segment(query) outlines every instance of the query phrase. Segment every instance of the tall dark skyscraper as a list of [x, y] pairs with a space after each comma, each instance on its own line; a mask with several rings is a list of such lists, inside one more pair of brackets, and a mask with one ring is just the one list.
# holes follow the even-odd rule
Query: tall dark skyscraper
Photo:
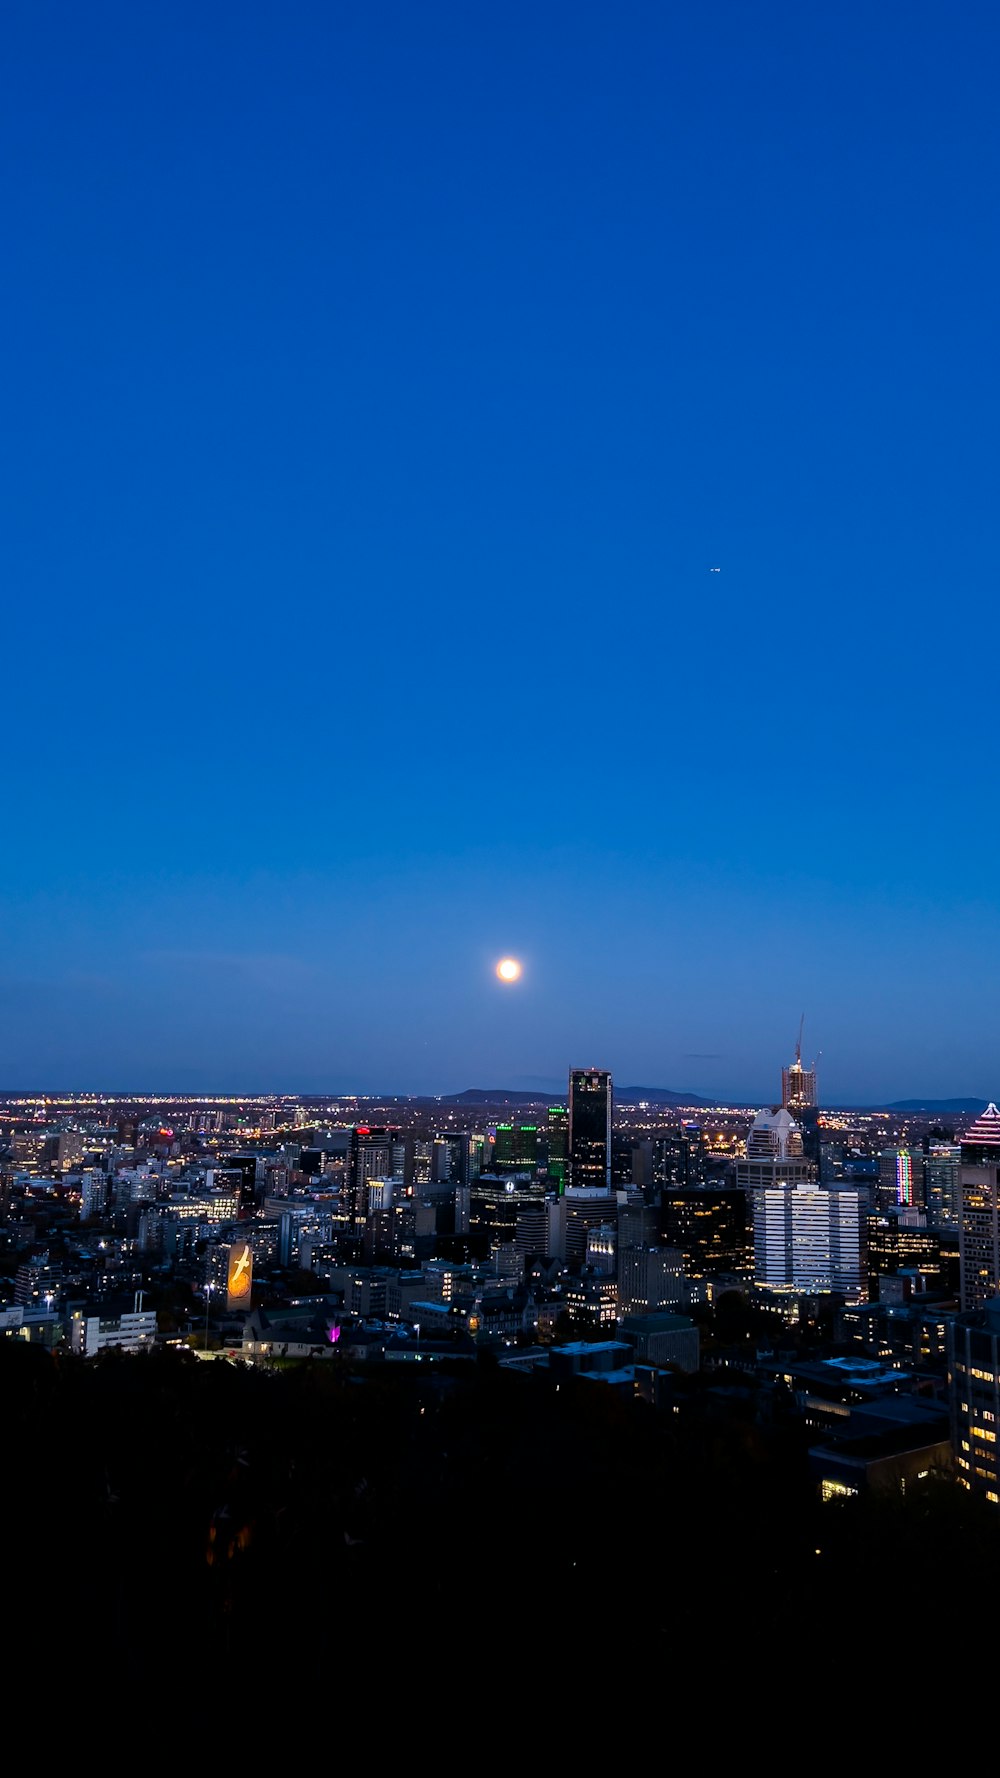
[[492, 1163], [492, 1169], [500, 1174], [507, 1173], [528, 1172], [534, 1175], [538, 1162], [538, 1126], [534, 1123], [525, 1123], [519, 1120], [496, 1124]]
[[570, 1181], [572, 1188], [611, 1189], [612, 1078], [609, 1072], [593, 1069], [571, 1070], [569, 1077], [569, 1131]]
[[556, 1180], [560, 1194], [564, 1191], [568, 1180], [569, 1154], [568, 1109], [558, 1105], [549, 1107], [546, 1136], [547, 1144], [547, 1169], [550, 1179]]

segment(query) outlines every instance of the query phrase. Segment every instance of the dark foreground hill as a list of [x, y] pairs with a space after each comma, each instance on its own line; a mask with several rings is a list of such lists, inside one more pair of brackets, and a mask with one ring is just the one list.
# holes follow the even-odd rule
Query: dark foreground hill
[[266, 1665], [340, 1677], [344, 1698], [371, 1664], [356, 1652], [404, 1643], [409, 1670], [456, 1674], [464, 1663], [574, 1664], [584, 1648], [621, 1649], [638, 1638], [646, 1668], [669, 1667], [675, 1679], [712, 1671], [750, 1641], [771, 1659], [807, 1634], [812, 1665], [851, 1637], [861, 1612], [891, 1598], [895, 1622], [915, 1621], [944, 1605], [952, 1622], [1000, 1583], [1000, 1525], [945, 1483], [890, 1507], [819, 1507], [808, 1485], [800, 1433], [756, 1424], [752, 1407], [688, 1384], [683, 1413], [660, 1415], [593, 1382], [560, 1388], [483, 1363], [446, 1373], [386, 1367], [361, 1373], [327, 1360], [273, 1373], [167, 1353], [83, 1363], [4, 1340], [0, 1360], [8, 1436], [2, 1483], [4, 1512], [19, 1566], [17, 1651], [52, 1647], [54, 1601], [63, 1629], [76, 1622], [88, 1645], [112, 1651], [116, 1684], [148, 1674], [151, 1650], [184, 1652], [221, 1680]]

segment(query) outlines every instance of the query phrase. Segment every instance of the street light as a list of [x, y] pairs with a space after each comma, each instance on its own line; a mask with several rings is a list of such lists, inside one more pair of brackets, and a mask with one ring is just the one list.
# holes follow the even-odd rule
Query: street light
[[206, 1304], [205, 1325], [204, 1344], [203, 1349], [207, 1352], [210, 1300], [211, 1292], [213, 1287], [211, 1283], [206, 1280], [205, 1289]]

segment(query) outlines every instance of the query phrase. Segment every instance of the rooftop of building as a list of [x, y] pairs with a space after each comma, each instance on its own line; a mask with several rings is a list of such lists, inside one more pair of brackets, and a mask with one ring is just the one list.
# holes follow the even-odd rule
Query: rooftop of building
[[635, 1366], [629, 1365], [624, 1367], [609, 1370], [595, 1371], [587, 1371], [582, 1374], [582, 1380], [600, 1383], [606, 1386], [630, 1387], [635, 1385]]
[[550, 1349], [562, 1354], [577, 1356], [601, 1353], [605, 1354], [617, 1352], [626, 1353], [629, 1349], [625, 1342], [607, 1340], [609, 1341], [586, 1341], [562, 1342], [555, 1348]]
[[780, 1106], [760, 1111], [755, 1118], [747, 1137], [746, 1154], [749, 1159], [778, 1159], [801, 1158], [803, 1154], [801, 1131], [788, 1110]]
[[964, 1132], [961, 1139], [961, 1147], [987, 1145], [1000, 1147], [1000, 1110], [992, 1100], [980, 1115]]
[[636, 1312], [628, 1314], [621, 1318], [620, 1327], [646, 1333], [658, 1333], [690, 1330], [696, 1325], [689, 1317], [666, 1311], [655, 1311], [647, 1313]]
[[935, 1452], [948, 1445], [947, 1421], [945, 1417], [938, 1427], [889, 1426], [877, 1431], [847, 1431], [818, 1445], [810, 1447], [809, 1456], [812, 1461], [832, 1458], [839, 1462], [862, 1466], [908, 1453]]

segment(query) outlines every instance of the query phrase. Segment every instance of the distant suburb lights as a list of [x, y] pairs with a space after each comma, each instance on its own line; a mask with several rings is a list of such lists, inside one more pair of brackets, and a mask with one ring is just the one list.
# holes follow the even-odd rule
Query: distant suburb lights
[[515, 959], [507, 956], [496, 964], [496, 975], [503, 983], [512, 983], [518, 980], [522, 973], [522, 965]]

